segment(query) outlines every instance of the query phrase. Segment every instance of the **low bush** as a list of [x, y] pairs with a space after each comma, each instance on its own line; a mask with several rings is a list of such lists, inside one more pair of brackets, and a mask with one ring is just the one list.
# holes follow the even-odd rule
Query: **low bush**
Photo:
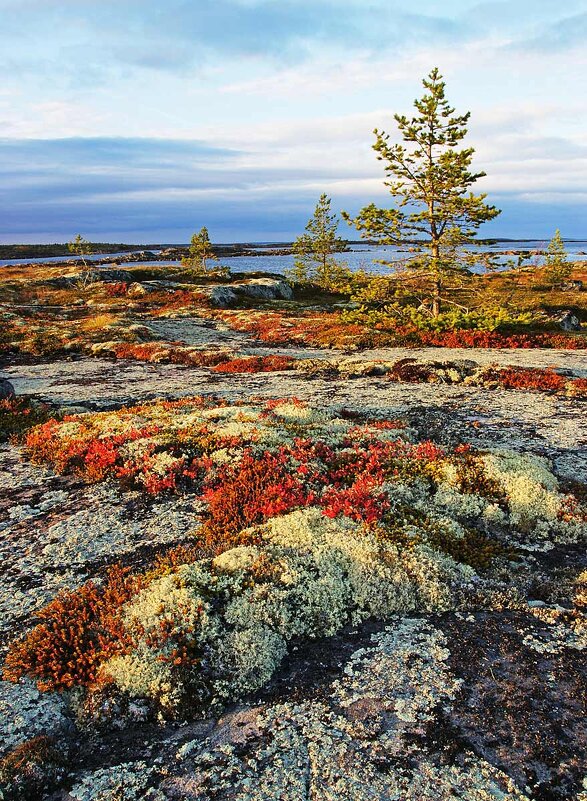
[[506, 348], [538, 348], [587, 349], [587, 336], [550, 332], [507, 333], [494, 330], [460, 329], [440, 331], [420, 329], [411, 323], [377, 319], [368, 324], [352, 321], [347, 313], [329, 312], [264, 312], [252, 309], [245, 315], [237, 310], [215, 310], [201, 311], [206, 315], [221, 320], [236, 330], [249, 332], [265, 343], [276, 345], [301, 344], [317, 347], [348, 348], [358, 349], [384, 347]]
[[277, 355], [270, 355], [259, 357], [245, 357], [219, 363], [214, 369], [216, 372], [235, 373], [253, 373], [282, 371], [292, 369], [294, 359], [290, 357]]
[[68, 762], [68, 749], [51, 737], [41, 735], [26, 741], [16, 747], [0, 760], [0, 797], [5, 801], [37, 801], [53, 790], [65, 775]]
[[0, 400], [0, 443], [13, 438], [19, 439], [26, 431], [55, 417], [55, 411], [46, 404], [26, 397], [14, 397]]
[[540, 369], [513, 367], [486, 371], [483, 375], [483, 380], [487, 381], [496, 380], [500, 386], [506, 389], [520, 389], [559, 392], [565, 389], [567, 382], [566, 378], [551, 369]]
[[[580, 499], [563, 493], [544, 458], [498, 451], [481, 454], [463, 445], [449, 452], [430, 442], [411, 443], [393, 421], [315, 409], [298, 400], [283, 399], [256, 406], [192, 399], [150, 404], [48, 423], [31, 432], [31, 448], [55, 465], [76, 465], [108, 478], [118, 475], [121, 464], [129, 470], [159, 449], [159, 471], [149, 470], [142, 487], [151, 493], [149, 481], [165, 483], [170, 459], [185, 466], [198, 454], [196, 486], [205, 505], [203, 526], [195, 532], [194, 542], [169, 551], [137, 574], [114, 566], [101, 584], [91, 581], [74, 591], [63, 592], [38, 614], [38, 625], [10, 647], [3, 674], [12, 682], [29, 675], [45, 691], [84, 687], [86, 696], [149, 700], [155, 710], [172, 714], [239, 697], [269, 681], [293, 638], [326, 636], [368, 618], [386, 619], [393, 614], [454, 609], [472, 591], [477, 599], [507, 575], [503, 564], [484, 580], [495, 561], [513, 558], [521, 546], [532, 552], [557, 544], [583, 542], [587, 512]], [[499, 584], [500, 598], [507, 598], [508, 584]]]
[[4, 677], [11, 681], [18, 681], [24, 674], [33, 677], [41, 690], [63, 690], [79, 685], [89, 685], [96, 681], [100, 664], [110, 657], [130, 649], [133, 640], [124, 629], [121, 618], [121, 607], [143, 587], [143, 579], [139, 576], [133, 576], [128, 569], [113, 567], [109, 571], [102, 586], [90, 580], [78, 590], [64, 591], [37, 614], [41, 621], [25, 638], [13, 644], [5, 662]]

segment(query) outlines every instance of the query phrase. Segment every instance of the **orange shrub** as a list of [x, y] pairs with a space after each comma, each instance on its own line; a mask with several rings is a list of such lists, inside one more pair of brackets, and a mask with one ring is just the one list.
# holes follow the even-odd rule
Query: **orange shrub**
[[577, 379], [572, 379], [567, 382], [566, 389], [568, 394], [576, 398], [587, 399], [587, 379], [583, 378], [579, 378]]
[[131, 647], [132, 643], [123, 626], [120, 614], [122, 605], [142, 588], [144, 579], [130, 574], [129, 570], [114, 565], [109, 571], [104, 584], [100, 587], [91, 580], [76, 591], [63, 591], [39, 613], [40, 623], [21, 640], [12, 645], [7, 656], [3, 673], [5, 679], [16, 682], [25, 675], [35, 678], [40, 690], [60, 690], [95, 683], [100, 665], [113, 655], [123, 653]]
[[239, 310], [202, 310], [202, 315], [221, 320], [236, 330], [248, 332], [264, 342], [276, 345], [297, 343], [311, 346], [343, 348], [350, 345], [357, 348], [407, 346], [425, 346], [455, 348], [542, 348], [587, 349], [587, 338], [561, 333], [534, 333], [516, 334], [460, 329], [444, 332], [423, 331], [411, 326], [396, 325], [393, 320], [371, 326], [365, 324], [344, 322], [339, 312], [289, 312], [280, 311], [264, 312], [251, 309], [244, 315]]
[[292, 365], [294, 361], [293, 357], [274, 355], [259, 357], [256, 356], [239, 358], [220, 363], [213, 369], [217, 372], [234, 373], [253, 373], [279, 371], [292, 369]]

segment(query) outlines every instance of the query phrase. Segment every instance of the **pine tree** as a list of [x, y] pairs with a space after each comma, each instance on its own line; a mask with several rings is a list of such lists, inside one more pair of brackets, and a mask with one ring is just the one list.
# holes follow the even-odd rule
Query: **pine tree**
[[393, 115], [405, 144], [390, 144], [389, 135], [375, 128], [376, 141], [373, 146], [379, 160], [385, 162], [386, 185], [394, 201], [392, 208], [382, 209], [373, 204], [363, 208], [354, 219], [343, 211], [343, 217], [360, 231], [364, 237], [386, 245], [404, 245], [408, 242], [416, 242], [415, 255], [401, 260], [379, 262], [393, 267], [406, 288], [421, 292], [433, 316], [439, 316], [452, 280], [468, 275], [473, 256], [462, 247], [472, 242], [479, 226], [497, 216], [501, 211], [485, 203], [486, 194], [474, 195], [469, 188], [486, 173], [470, 171], [474, 148], [459, 148], [459, 143], [465, 138], [470, 114], [456, 115], [445, 96], [445, 83], [436, 67], [423, 82], [426, 92], [421, 99], [413, 101], [417, 114], [410, 119], [402, 115]]
[[544, 281], [553, 289], [558, 285], [568, 281], [572, 272], [572, 264], [568, 262], [567, 251], [565, 246], [559, 229], [556, 229], [554, 236], [548, 246], [544, 263]]
[[207, 227], [202, 227], [200, 231], [192, 235], [188, 256], [182, 258], [182, 266], [187, 269], [193, 270], [196, 274], [204, 274], [213, 270], [213, 268], [209, 266], [209, 262], [216, 262], [217, 258], [214, 254]]
[[344, 251], [347, 246], [346, 241], [339, 237], [337, 232], [339, 221], [337, 214], [331, 213], [331, 200], [324, 192], [320, 197], [312, 217], [308, 222], [305, 228], [305, 232], [294, 241], [292, 248], [295, 256], [294, 269], [289, 273], [291, 278], [302, 283], [313, 281], [326, 288], [331, 288], [346, 270], [334, 259], [334, 254]]
[[74, 240], [68, 242], [67, 246], [69, 252], [78, 256], [81, 260], [85, 270], [89, 269], [87, 263], [84, 257], [91, 254], [92, 251], [90, 242], [84, 239], [81, 234], [77, 234]]
[[67, 245], [69, 252], [78, 256], [82, 263], [83, 267], [82, 271], [78, 273], [75, 284], [79, 290], [85, 290], [91, 284], [94, 279], [95, 275], [85, 257], [92, 253], [92, 247], [91, 243], [78, 234], [74, 240], [70, 241]]

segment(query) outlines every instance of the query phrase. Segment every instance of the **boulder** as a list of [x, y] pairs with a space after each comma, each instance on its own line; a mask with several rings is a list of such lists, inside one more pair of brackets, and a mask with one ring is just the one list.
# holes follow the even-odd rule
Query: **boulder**
[[337, 362], [337, 366], [338, 372], [349, 377], [374, 376], [381, 376], [386, 374], [390, 368], [383, 363], [371, 360], [362, 361], [354, 359], [348, 359]]
[[126, 294], [130, 297], [141, 297], [146, 295], [155, 290], [154, 289], [145, 285], [144, 283], [134, 282], [129, 286]]
[[146, 325], [142, 324], [134, 323], [129, 326], [126, 330], [140, 340], [147, 341], [151, 341], [157, 338], [153, 330]]
[[135, 262], [149, 261], [153, 261], [157, 260], [156, 254], [150, 251], [138, 251], [129, 253], [124, 255], [124, 261], [128, 263]]
[[293, 291], [290, 285], [284, 279], [266, 278], [255, 278], [244, 282], [231, 285], [231, 289], [237, 294], [243, 296], [268, 300], [279, 299], [292, 299], [293, 295]]
[[15, 391], [13, 385], [8, 380], [4, 378], [0, 378], [0, 400], [4, 400], [15, 397]]
[[579, 291], [583, 290], [583, 282], [580, 280], [570, 280], [565, 282], [560, 285], [560, 291], [564, 292]]
[[69, 275], [48, 279], [46, 283], [57, 288], [70, 288], [81, 285], [88, 287], [92, 284], [108, 282], [113, 283], [131, 283], [133, 279], [132, 273], [121, 269], [107, 268], [108, 269], [90, 270], [82, 271]]
[[237, 305], [239, 297], [247, 297], [266, 300], [285, 299], [291, 299], [293, 295], [292, 289], [284, 279], [280, 279], [268, 277], [263, 277], [230, 284], [216, 284], [205, 287], [200, 287], [199, 291], [209, 299], [211, 305], [221, 308], [226, 308]]
[[571, 310], [565, 310], [558, 315], [555, 319], [555, 321], [563, 331], [570, 332], [581, 331], [581, 324], [579, 319]]
[[215, 285], [204, 291], [204, 294], [208, 296], [211, 305], [220, 308], [227, 308], [236, 305], [238, 301], [238, 298], [233, 289], [227, 286], [219, 285]]

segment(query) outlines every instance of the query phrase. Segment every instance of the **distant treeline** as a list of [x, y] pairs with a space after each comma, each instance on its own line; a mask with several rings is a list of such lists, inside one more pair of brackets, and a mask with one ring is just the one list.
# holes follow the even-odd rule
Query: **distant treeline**
[[[58, 256], [71, 256], [67, 243], [55, 243], [51, 244], [12, 244], [0, 245], [0, 259], [39, 258]], [[103, 253], [126, 252], [144, 248], [144, 246], [119, 243], [91, 243], [91, 252], [98, 254]]]
[[[0, 259], [19, 259], [57, 257], [62, 256], [71, 257], [71, 253], [68, 249], [68, 243], [54, 243], [50, 244], [0, 244]], [[143, 250], [154, 251], [169, 249], [187, 249], [188, 245], [175, 243], [141, 244], [91, 242], [87, 245], [91, 253], [97, 254], [123, 253]], [[212, 245], [215, 254], [221, 257], [239, 255], [251, 250], [267, 249], [273, 251], [282, 251], [291, 252], [292, 242], [257, 243], [249, 242], [241, 243], [217, 244]], [[479, 239], [477, 244], [484, 245], [512, 242], [534, 242], [539, 240], [493, 239], [483, 240]], [[377, 244], [366, 239], [364, 240], [346, 240], [347, 246]], [[418, 243], [405, 241], [409, 245]]]
[[[50, 244], [0, 244], [0, 259], [40, 258], [66, 256], [71, 257], [71, 252], [68, 247], [68, 243], [52, 243]], [[187, 243], [128, 244], [127, 243], [87, 242], [87, 250], [93, 254], [125, 253], [144, 250], [149, 251], [156, 251], [168, 249], [188, 249]], [[235, 243], [214, 245], [214, 251], [221, 255], [236, 255], [251, 249], [286, 249], [291, 248], [291, 242], [281, 242], [277, 243]]]

